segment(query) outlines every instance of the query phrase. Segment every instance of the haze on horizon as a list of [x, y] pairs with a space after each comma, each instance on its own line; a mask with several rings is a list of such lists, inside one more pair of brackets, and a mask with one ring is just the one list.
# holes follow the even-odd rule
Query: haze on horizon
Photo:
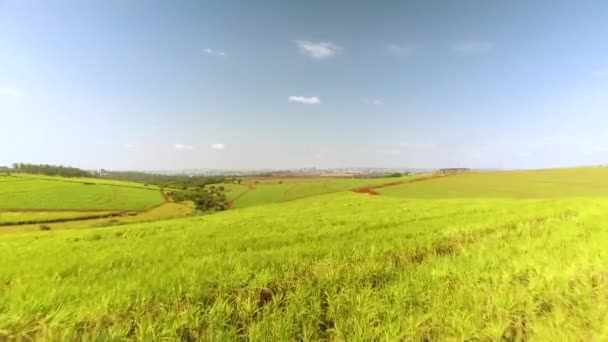
[[20, 162], [63, 164], [87, 168], [130, 169], [240, 169], [361, 166], [427, 168], [463, 166], [474, 168], [527, 168], [603, 164], [608, 163], [608, 44], [608, 2], [567, 3], [460, 1], [304, 2], [156, 1], [92, 0], [0, 1], [0, 166]]

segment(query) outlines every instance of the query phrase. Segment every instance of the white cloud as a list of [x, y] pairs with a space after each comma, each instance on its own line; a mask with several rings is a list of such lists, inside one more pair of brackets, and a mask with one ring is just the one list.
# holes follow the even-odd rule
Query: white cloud
[[364, 104], [378, 106], [383, 106], [384, 104], [381, 100], [377, 99], [364, 99], [363, 102]]
[[212, 149], [221, 150], [225, 148], [225, 144], [221, 143], [215, 143], [211, 144], [211, 146]]
[[188, 145], [180, 143], [176, 143], [174, 146], [175, 149], [178, 150], [192, 150], [195, 148], [191, 145]]
[[408, 55], [414, 52], [414, 48], [410, 46], [405, 46], [394, 44], [390, 44], [386, 46], [386, 49], [389, 54], [398, 55]]
[[138, 148], [137, 147], [135, 144], [129, 143], [127, 143], [122, 146], [126, 149], [124, 150], [130, 151], [134, 151]]
[[290, 96], [288, 99], [289, 102], [293, 102], [305, 104], [320, 104], [321, 100], [317, 97], [315, 96], [311, 97], [297, 96]]
[[596, 70], [592, 71], [592, 75], [595, 76], [608, 76], [608, 69], [599, 69], [601, 70]]
[[494, 48], [494, 44], [487, 42], [463, 42], [457, 43], [452, 45], [452, 49], [457, 52], [465, 54], [483, 53], [488, 52]]
[[326, 59], [336, 55], [342, 51], [341, 47], [331, 42], [314, 42], [303, 40], [297, 40], [296, 43], [301, 52], [305, 54], [314, 59]]
[[15, 97], [21, 97], [25, 94], [24, 93], [21, 89], [15, 87], [9, 86], [3, 86], [1, 87], [0, 88], [0, 95], [3, 95]]
[[222, 51], [214, 50], [209, 48], [205, 48], [203, 51], [208, 54], [216, 56], [225, 57], [226, 55], [226, 53]]

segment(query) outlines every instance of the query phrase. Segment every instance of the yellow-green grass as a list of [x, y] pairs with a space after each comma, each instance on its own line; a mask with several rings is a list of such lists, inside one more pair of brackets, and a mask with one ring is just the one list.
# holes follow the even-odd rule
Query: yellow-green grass
[[[168, 202], [142, 212], [124, 212], [117, 216], [60, 222], [43, 223], [52, 230], [70, 230], [94, 228], [101, 228], [141, 222], [151, 222], [189, 216], [195, 213], [195, 209], [192, 202]], [[40, 230], [40, 223], [32, 223], [34, 224], [12, 225], [0, 227], [0, 234], [18, 234], [22, 233], [29, 234]], [[23, 219], [26, 219], [33, 214], [35, 218], [37, 213], [24, 213]], [[102, 212], [94, 212], [87, 214], [94, 216], [104, 216]], [[0, 213], [0, 218], [1, 216], [6, 213]]]
[[106, 216], [113, 213], [112, 212], [98, 211], [93, 211], [89, 212], [85, 211], [53, 211], [47, 212], [43, 211], [27, 212], [4, 212], [0, 211], [0, 225], [17, 224], [41, 222], [48, 222], [62, 220], [68, 220], [90, 218]]
[[256, 183], [252, 184], [254, 188], [235, 201], [233, 208], [241, 208], [271, 203], [275, 203], [324, 194], [325, 194], [388, 183], [404, 181], [422, 176], [420, 175], [413, 176], [357, 179], [320, 177], [312, 178], [261, 179]]
[[16, 208], [27, 209], [87, 209], [130, 210], [144, 209], [163, 203], [164, 199], [157, 188], [133, 187], [106, 183], [100, 184], [76, 182], [68, 178], [54, 179], [44, 179], [24, 177], [12, 177], [16, 181], [6, 181], [0, 182], [0, 209]]
[[155, 185], [132, 182], [98, 178], [74, 177], [69, 177], [53, 176], [33, 174], [18, 173], [14, 173], [9, 176], [0, 177], [0, 179], [4, 178], [23, 179], [30, 179], [51, 180], [64, 182], [87, 183], [120, 186], [141, 188], [148, 189], [159, 189], [159, 187]]
[[0, 238], [0, 333], [6, 337], [39, 340], [177, 340], [405, 340], [607, 340], [608, 308], [608, 226], [608, 199], [408, 199], [343, 192], [199, 217], [102, 229], [38, 232], [25, 235], [5, 235]]
[[377, 190], [382, 195], [416, 198], [456, 198], [479, 197], [537, 198], [596, 196], [608, 196], [608, 168], [598, 167], [581, 168], [523, 171], [495, 172], [480, 172], [464, 173], [446, 177], [384, 188]]

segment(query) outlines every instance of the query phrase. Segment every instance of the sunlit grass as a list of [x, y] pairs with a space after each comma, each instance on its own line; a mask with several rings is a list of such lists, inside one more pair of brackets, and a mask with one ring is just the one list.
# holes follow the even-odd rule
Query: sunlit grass
[[375, 340], [468, 339], [599, 340], [608, 338], [605, 328], [608, 305], [608, 228], [603, 224], [608, 218], [608, 200], [579, 198], [535, 200], [498, 199], [424, 200], [373, 196], [345, 192], [185, 219], [101, 229], [44, 232], [0, 237], [0, 330], [6, 336], [61, 340], [84, 339], [173, 339], [232, 340], [243, 337], [258, 340]]

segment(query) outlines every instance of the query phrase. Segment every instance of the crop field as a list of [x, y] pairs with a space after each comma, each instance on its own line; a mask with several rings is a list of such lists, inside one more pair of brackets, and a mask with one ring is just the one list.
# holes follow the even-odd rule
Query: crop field
[[134, 182], [114, 180], [109, 179], [93, 178], [71, 177], [52, 176], [44, 175], [31, 174], [21, 173], [15, 173], [10, 176], [0, 175], [0, 181], [4, 179], [8, 181], [15, 180], [33, 179], [44, 180], [51, 180], [64, 182], [81, 183], [89, 183], [105, 185], [112, 185], [119, 186], [140, 188], [149, 189], [159, 189], [157, 186], [149, 184], [145, 184]]
[[[502, 186], [503, 177], [526, 179], [527, 173], [464, 174], [378, 189], [382, 192], [409, 187], [445, 184], [446, 198], [406, 198], [395, 196], [376, 196], [346, 191], [196, 217], [99, 229], [65, 230], [0, 236], [0, 309], [0, 337], [61, 340], [82, 339], [101, 339], [264, 340], [443, 340], [447, 339], [514, 340], [603, 340], [608, 338], [608, 226], [608, 198], [590, 190], [590, 174], [602, 178], [600, 169], [542, 171], [539, 183], [529, 179], [526, 188], [538, 198], [497, 198], [488, 193], [476, 198], [474, 193], [457, 199], [447, 189], [477, 176], [484, 187], [493, 175], [496, 189]], [[571, 172], [564, 191], [550, 198], [543, 182], [559, 182], [559, 176]]]
[[5, 179], [0, 184], [0, 209], [79, 209], [132, 210], [143, 209], [165, 202], [158, 188], [149, 188], [126, 186], [122, 186], [117, 182], [110, 184], [104, 181], [99, 184], [90, 182], [86, 183], [48, 177], [46, 179], [22, 177], [0, 177]]
[[47, 212], [43, 211], [25, 212], [4, 212], [0, 211], [0, 225], [35, 222], [46, 222], [60, 220], [66, 220], [80, 218], [97, 217], [110, 214], [113, 212], [95, 211], [90, 212], [84, 211], [55, 211]]
[[608, 196], [608, 168], [600, 167], [593, 168], [581, 168], [526, 171], [466, 173], [434, 180], [383, 188], [377, 191], [383, 195], [416, 198], [456, 198], [477, 197], [538, 198], [597, 196]]
[[[358, 180], [338, 179], [257, 184], [240, 199], [263, 188], [271, 202], [282, 193], [280, 203], [252, 203], [250, 207], [208, 215], [153, 222], [153, 210], [168, 210], [177, 217], [190, 211], [182, 204], [168, 203], [149, 211], [151, 222], [138, 223], [136, 216], [121, 218], [120, 226], [107, 227], [108, 218], [79, 229], [40, 231], [33, 226], [19, 234], [0, 234], [0, 312], [0, 339], [67, 340], [235, 340], [239, 339], [262, 340], [608, 340], [608, 225], [608, 193], [602, 192], [606, 170], [599, 168], [460, 174], [373, 189], [380, 195], [340, 190], [391, 184], [399, 179]], [[248, 185], [233, 186], [230, 193], [248, 189]], [[330, 186], [333, 193], [315, 195]], [[284, 195], [290, 189], [295, 192], [294, 199]]]
[[247, 179], [247, 183], [253, 187], [234, 202], [234, 208], [241, 208], [272, 203], [284, 202], [296, 199], [354, 189], [362, 187], [388, 183], [393, 182], [398, 182], [416, 178], [421, 176], [405, 176], [403, 177], [375, 178], [359, 179], [335, 178], [322, 178], [318, 177], [314, 178], [298, 178], [272, 179], [268, 180], [260, 179], [256, 179], [257, 183]]
[[[78, 212], [81, 216], [88, 219], [80, 220], [70, 220], [77, 214], [73, 212], [72, 217], [66, 215], [56, 216], [65, 213], [49, 212], [47, 216], [35, 212], [22, 212], [14, 213], [0, 212], [0, 217], [4, 217], [4, 214], [14, 215], [12, 225], [7, 225], [0, 227], [0, 235], [18, 235], [23, 233], [27, 234], [39, 231], [42, 223], [53, 231], [58, 230], [78, 230], [96, 228], [104, 228], [128, 224], [137, 223], [153, 222], [170, 219], [191, 216], [195, 211], [194, 205], [189, 202], [176, 203], [168, 202], [142, 212], [128, 212], [125, 214], [113, 215], [108, 218], [108, 214], [117, 212]], [[35, 220], [39, 223], [14, 225], [15, 221], [22, 222], [31, 222]], [[55, 215], [49, 223], [48, 216]]]

